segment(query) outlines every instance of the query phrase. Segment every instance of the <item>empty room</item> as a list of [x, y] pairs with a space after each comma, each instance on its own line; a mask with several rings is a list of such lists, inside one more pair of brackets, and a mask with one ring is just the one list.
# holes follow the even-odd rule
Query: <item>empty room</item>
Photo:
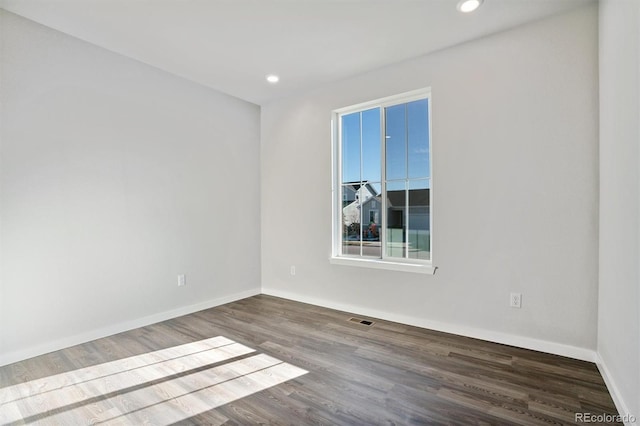
[[0, 425], [254, 425], [457, 425], [640, 424], [640, 0], [0, 0]]

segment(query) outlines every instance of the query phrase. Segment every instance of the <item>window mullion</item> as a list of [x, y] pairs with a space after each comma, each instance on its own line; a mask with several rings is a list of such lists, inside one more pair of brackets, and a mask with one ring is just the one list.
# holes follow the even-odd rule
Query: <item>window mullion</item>
[[405, 182], [405, 227], [404, 238], [405, 242], [404, 249], [404, 258], [409, 258], [409, 188], [409, 142], [408, 111], [408, 107], [405, 103], [405, 127], [404, 125], [405, 133], [405, 171], [406, 175]]
[[360, 194], [358, 197], [360, 210], [359, 212], [360, 216], [359, 237], [360, 245], [360, 256], [363, 257], [363, 227], [364, 223], [363, 210], [363, 203], [362, 196], [364, 192], [363, 189], [364, 182], [363, 181], [363, 134], [362, 127], [363, 123], [362, 116], [362, 111], [359, 114], [359, 128], [360, 132], [359, 136], [360, 156], [360, 186], [359, 190]]
[[381, 125], [380, 134], [381, 141], [380, 145], [381, 149], [381, 192], [380, 199], [381, 221], [379, 229], [379, 235], [381, 247], [381, 258], [383, 259], [387, 258], [387, 212], [388, 208], [387, 204], [386, 175], [386, 126], [385, 107], [380, 107], [380, 121]]
[[409, 258], [409, 180], [405, 178], [405, 219], [404, 217], [405, 223], [405, 228], [404, 232], [405, 236], [404, 254], [404, 258]]
[[335, 203], [334, 212], [335, 217], [334, 222], [335, 229], [333, 230], [334, 236], [334, 250], [341, 255], [343, 255], [343, 209], [344, 204], [343, 199], [342, 170], [343, 159], [342, 156], [342, 116], [339, 114], [335, 114], [335, 124], [334, 135], [336, 147], [333, 153], [335, 157], [333, 165], [335, 168], [335, 178], [334, 183], [337, 193], [334, 200]]

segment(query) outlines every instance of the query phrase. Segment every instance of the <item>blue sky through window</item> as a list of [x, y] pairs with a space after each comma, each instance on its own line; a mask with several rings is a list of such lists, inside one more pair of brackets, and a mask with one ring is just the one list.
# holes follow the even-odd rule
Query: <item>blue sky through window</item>
[[[386, 180], [426, 178], [430, 178], [428, 111], [428, 98], [385, 108], [386, 133], [385, 138]], [[380, 107], [342, 116], [342, 183], [355, 182], [381, 182], [381, 138]]]

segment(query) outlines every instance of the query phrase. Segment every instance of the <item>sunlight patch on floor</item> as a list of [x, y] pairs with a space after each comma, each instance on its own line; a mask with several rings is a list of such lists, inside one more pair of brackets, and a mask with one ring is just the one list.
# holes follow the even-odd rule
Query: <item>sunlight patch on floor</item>
[[264, 354], [249, 356], [255, 350], [218, 335], [213, 338], [135, 356], [7, 387], [0, 390], [0, 418], [3, 425], [43, 422], [50, 424], [138, 424], [143, 423], [168, 424], [188, 418], [300, 376], [306, 374], [304, 370]]

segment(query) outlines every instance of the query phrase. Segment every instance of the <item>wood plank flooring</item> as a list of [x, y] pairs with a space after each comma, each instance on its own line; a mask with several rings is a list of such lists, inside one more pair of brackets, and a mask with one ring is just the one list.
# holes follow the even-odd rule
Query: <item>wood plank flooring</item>
[[0, 368], [0, 424], [79, 425], [83, 424], [228, 425], [277, 424], [304, 425], [548, 425], [577, 424], [576, 413], [617, 415], [614, 405], [595, 364], [370, 318], [375, 323], [369, 327], [349, 320], [358, 315], [261, 295], [27, 360]]

